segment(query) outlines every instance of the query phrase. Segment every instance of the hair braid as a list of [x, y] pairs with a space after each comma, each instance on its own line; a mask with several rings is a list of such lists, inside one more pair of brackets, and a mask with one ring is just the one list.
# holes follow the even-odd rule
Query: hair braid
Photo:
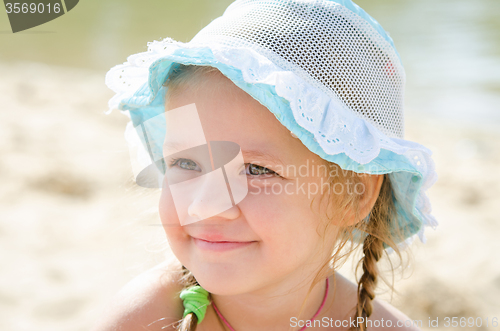
[[197, 327], [198, 318], [197, 317], [194, 313], [189, 313], [182, 319], [180, 324], [178, 328], [179, 331], [195, 331]]
[[364, 257], [360, 262], [362, 263], [363, 273], [358, 283], [358, 289], [357, 294], [358, 298], [357, 309], [355, 317], [363, 317], [363, 323], [356, 328], [361, 331], [366, 330], [366, 319], [371, 316], [373, 310], [372, 301], [375, 297], [375, 290], [377, 283], [378, 274], [377, 263], [381, 257], [384, 249], [382, 241], [374, 236], [370, 234], [364, 239], [363, 248]]
[[[376, 202], [368, 217], [368, 221], [364, 230], [368, 233], [363, 243], [363, 257], [358, 264], [358, 268], [362, 266], [363, 273], [358, 282], [357, 297], [358, 301], [354, 318], [363, 317], [363, 323], [359, 324], [355, 327], [351, 328], [352, 331], [365, 331], [367, 328], [366, 320], [370, 317], [373, 311], [372, 301], [374, 300], [376, 287], [378, 278], [378, 273], [377, 263], [381, 258], [385, 250], [384, 242], [381, 238], [390, 239], [390, 234], [391, 222], [394, 222], [394, 204], [392, 203], [393, 197], [391, 184], [389, 178], [385, 176], [380, 192], [379, 197]], [[392, 240], [387, 240], [391, 247], [394, 246]]]
[[[192, 312], [184, 317], [180, 322], [179, 326], [177, 327], [178, 331], [195, 331], [197, 327], [198, 321], [197, 315]], [[186, 267], [182, 266], [183, 275], [181, 279], [182, 284], [184, 285], [184, 289], [186, 289], [196, 285], [199, 285], [197, 281], [193, 275]]]

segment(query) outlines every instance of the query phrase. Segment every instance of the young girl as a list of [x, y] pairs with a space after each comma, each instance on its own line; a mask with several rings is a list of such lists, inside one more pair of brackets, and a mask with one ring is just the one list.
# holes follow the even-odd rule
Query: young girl
[[[132, 55], [126, 63], [110, 70], [105, 81], [117, 94], [110, 102], [110, 107], [127, 111], [131, 121], [126, 134], [129, 142], [139, 148], [139, 171], [135, 180], [141, 186], [163, 188], [158, 211], [176, 261], [162, 264], [138, 277], [121, 291], [95, 330], [317, 330], [324, 329], [355, 330], [395, 328], [415, 331], [419, 326], [393, 307], [375, 298], [377, 263], [385, 252], [393, 251], [397, 254], [416, 234], [423, 240], [423, 226], [436, 226], [425, 193], [436, 178], [429, 150], [418, 144], [403, 139], [403, 104], [404, 70], [391, 39], [376, 21], [349, 0], [238, 0], [186, 44], [167, 39], [150, 43], [148, 52]], [[359, 244], [364, 254], [359, 262], [362, 273], [356, 286], [334, 270]]]

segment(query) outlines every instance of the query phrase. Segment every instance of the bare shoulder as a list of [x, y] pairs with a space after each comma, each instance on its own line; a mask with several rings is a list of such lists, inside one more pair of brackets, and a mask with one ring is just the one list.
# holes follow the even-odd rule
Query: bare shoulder
[[174, 330], [172, 324], [178, 321], [182, 317], [183, 307], [178, 295], [182, 288], [179, 282], [180, 268], [180, 264], [176, 261], [172, 262], [165, 262], [141, 274], [131, 281], [117, 293], [97, 324], [91, 331], [121, 331], [144, 330], [148, 331], [167, 330]]

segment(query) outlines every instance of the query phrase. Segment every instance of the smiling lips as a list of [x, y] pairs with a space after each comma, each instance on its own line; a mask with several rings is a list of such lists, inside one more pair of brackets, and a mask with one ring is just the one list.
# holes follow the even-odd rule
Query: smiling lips
[[235, 241], [213, 240], [208, 240], [192, 237], [194, 242], [197, 247], [203, 250], [216, 251], [226, 251], [245, 247], [250, 245], [256, 243], [256, 241]]

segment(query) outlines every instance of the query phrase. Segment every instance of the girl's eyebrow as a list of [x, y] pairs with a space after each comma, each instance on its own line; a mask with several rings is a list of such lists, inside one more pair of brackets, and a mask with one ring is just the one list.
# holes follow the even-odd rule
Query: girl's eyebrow
[[162, 146], [163, 151], [167, 150], [170, 151], [175, 151], [179, 152], [183, 150], [189, 149], [200, 145], [195, 142], [183, 141], [165, 141]]
[[[274, 164], [278, 164], [285, 165], [285, 162], [275, 155], [269, 153], [256, 150], [242, 150], [243, 157], [245, 161], [249, 160], [264, 161], [268, 161]], [[163, 151], [167, 150], [170, 151], [174, 150], [179, 152], [185, 149], [189, 149], [184, 142], [172, 141], [166, 141], [163, 145]]]
[[275, 155], [268, 153], [260, 151], [252, 150], [246, 150], [244, 151], [242, 150], [243, 157], [245, 161], [250, 160], [254, 160], [252, 159], [263, 161], [271, 161], [271, 163], [285, 165], [285, 161], [284, 163], [280, 158]]

